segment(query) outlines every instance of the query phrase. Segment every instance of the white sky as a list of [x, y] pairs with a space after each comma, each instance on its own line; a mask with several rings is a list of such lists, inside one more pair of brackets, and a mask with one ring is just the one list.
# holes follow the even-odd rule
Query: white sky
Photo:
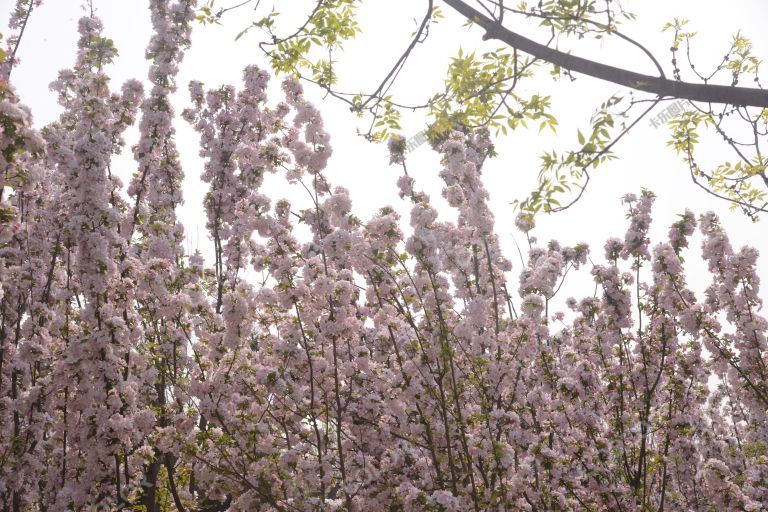
[[[581, 201], [564, 213], [539, 218], [536, 233], [540, 240], [558, 239], [566, 245], [582, 241], [590, 244], [594, 261], [602, 261], [602, 243], [608, 236], [623, 236], [626, 224], [620, 196], [647, 187], [656, 193], [654, 241], [661, 241], [669, 225], [687, 207], [699, 214], [712, 209], [720, 215], [736, 247], [752, 244], [764, 255], [759, 268], [764, 281], [768, 276], [768, 218], [755, 224], [697, 188], [689, 179], [687, 167], [665, 144], [670, 134], [666, 128], [652, 128], [646, 119], [615, 148], [620, 158], [599, 168]], [[574, 148], [576, 128], [588, 128], [590, 115], [599, 104], [620, 88], [585, 76], [573, 81], [554, 82], [543, 72], [541, 77], [524, 82], [520, 91], [552, 96], [553, 112], [561, 123], [557, 134], [538, 134], [537, 127], [495, 139], [499, 157], [488, 162], [484, 174], [496, 215], [497, 230], [512, 261], [518, 261], [512, 238], [523, 239], [513, 228], [512, 200], [521, 199], [534, 187], [542, 150]], [[639, 17], [623, 27], [626, 33], [649, 47], [671, 76], [669, 48], [672, 34], [660, 32], [663, 24], [677, 16], [691, 19], [690, 29], [699, 32], [693, 48], [698, 70], [721, 60], [732, 34], [739, 30], [753, 41], [756, 56], [768, 56], [768, 3], [764, 0], [733, 0], [727, 3], [710, 0], [625, 0], [625, 7]], [[307, 84], [304, 89], [322, 112], [335, 150], [327, 171], [332, 182], [351, 189], [356, 214], [365, 220], [383, 205], [391, 204], [405, 214], [407, 205], [396, 196], [397, 169], [389, 167], [385, 146], [366, 143], [354, 130], [368, 126], [334, 98], [323, 99], [319, 91]], [[74, 63], [77, 19], [84, 14], [80, 0], [47, 0], [33, 14], [19, 52], [20, 61], [11, 78], [23, 102], [32, 108], [38, 127], [56, 119], [60, 110], [48, 86], [59, 71]], [[427, 4], [420, 0], [368, 0], [361, 12], [362, 35], [349, 45], [338, 66], [344, 90], [372, 90], [403, 48]], [[223, 26], [194, 26], [193, 45], [182, 64], [175, 104], [178, 113], [189, 103], [185, 84], [195, 78], [212, 87], [228, 82], [239, 86], [242, 68], [250, 63], [269, 68], [256, 44], [259, 36], [254, 32], [235, 43], [234, 37], [254, 16], [248, 7], [224, 18]], [[423, 99], [439, 90], [449, 58], [460, 48], [486, 50], [502, 46], [498, 43], [482, 43], [479, 29], [468, 30], [447, 5], [440, 5], [447, 18], [435, 27], [427, 43], [419, 47], [403, 73], [395, 91], [403, 101]], [[146, 79], [147, 65], [143, 53], [150, 35], [147, 0], [93, 0], [105, 27], [105, 36], [113, 38], [120, 53], [112, 72], [114, 89], [128, 78]], [[178, 143], [187, 179], [185, 190], [186, 202], [181, 211], [192, 248], [205, 245], [201, 200], [205, 191], [198, 179], [203, 164], [197, 155], [197, 136], [184, 121], [177, 118]], [[655, 70], [639, 51], [615, 38], [601, 43], [565, 40], [561, 45], [575, 54], [650, 74]], [[439, 191], [439, 158], [425, 145], [408, 156], [409, 170], [437, 204], [443, 204]], [[403, 134], [410, 137], [422, 129], [425, 119], [418, 113], [404, 118]], [[283, 12], [289, 5], [297, 16], [304, 16], [311, 3], [307, 0], [274, 1]], [[734, 159], [725, 146], [714, 144], [707, 149], [712, 164]], [[119, 159], [115, 167], [127, 183], [134, 166], [129, 154]], [[704, 268], [695, 257], [691, 261], [689, 280], [699, 289], [706, 284], [696, 279]], [[0, 0], [3, 34], [13, 0]], [[523, 25], [521, 32], [543, 43], [546, 34]], [[274, 181], [272, 190], [280, 196], [293, 194]], [[135, 129], [127, 135], [129, 147], [138, 139]], [[577, 295], [591, 295], [591, 288], [568, 292]], [[262, 0], [260, 9], [267, 11], [273, 2]], [[575, 282], [588, 283], [589, 277], [585, 275]], [[275, 86], [272, 101], [280, 99]]]

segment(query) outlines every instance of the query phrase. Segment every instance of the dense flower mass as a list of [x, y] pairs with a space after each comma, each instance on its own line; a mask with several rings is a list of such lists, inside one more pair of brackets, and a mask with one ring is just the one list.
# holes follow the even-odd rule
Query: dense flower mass
[[[652, 245], [649, 235], [654, 194], [627, 195], [628, 228], [623, 238], [611, 238], [590, 270], [599, 292], [561, 301], [557, 295], [568, 271], [588, 265], [586, 245], [535, 244], [533, 218], [520, 216], [516, 223], [531, 243], [514, 292], [512, 264], [502, 253], [481, 172], [493, 149], [487, 131], [452, 133], [440, 144], [442, 195], [457, 213], [455, 222], [446, 221], [407, 170], [401, 139], [390, 140], [391, 162], [403, 171], [393, 188], [410, 207], [408, 235], [396, 210], [386, 205], [370, 220], [355, 217], [349, 191], [328, 181], [330, 139], [320, 115], [294, 79], [282, 82], [284, 102], [268, 103], [268, 74], [252, 65], [244, 71], [242, 89], [189, 84], [190, 105], [181, 115], [199, 133], [206, 196], [203, 207], [212, 248], [210, 257], [184, 251], [184, 230], [176, 214], [184, 177], [174, 139], [172, 93], [194, 15], [194, 0], [152, 0], [149, 93], [135, 80], [112, 92], [106, 70], [116, 51], [96, 17], [82, 18], [76, 63], [51, 85], [64, 109], [60, 119], [37, 133], [8, 83], [0, 84], [0, 453], [0, 511], [56, 510], [231, 511], [474, 511], [497, 510], [558, 511], [767, 510], [768, 501], [768, 322], [762, 314], [755, 249], [733, 249], [716, 216], [685, 211], [669, 230], [668, 240]], [[700, 298], [688, 287], [683, 254], [698, 227], [710, 284]], [[112, 172], [112, 158], [124, 148], [123, 132], [136, 122], [140, 129], [134, 177], [126, 188]], [[263, 184], [268, 175], [307, 190], [304, 205], [266, 196]]]

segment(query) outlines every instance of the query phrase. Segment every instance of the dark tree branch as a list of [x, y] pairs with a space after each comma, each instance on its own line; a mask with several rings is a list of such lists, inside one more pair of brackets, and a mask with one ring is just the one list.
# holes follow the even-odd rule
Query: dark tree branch
[[[609, 33], [616, 36], [634, 46], [640, 50], [650, 59], [657, 70], [661, 78], [666, 78], [664, 71], [660, 64], [653, 54], [643, 45], [614, 27], [601, 23], [595, 21], [591, 19], [577, 16], [555, 16], [533, 11], [524, 11], [503, 6], [503, 1], [498, 0], [497, 4], [502, 10], [502, 14], [506, 11], [523, 16], [536, 18], [544, 20], [576, 21], [602, 29], [609, 29]], [[502, 19], [500, 15], [499, 22], [500, 24]]]
[[641, 74], [568, 54], [538, 43], [505, 28], [495, 21], [461, 0], [443, 0], [451, 7], [469, 20], [483, 28], [486, 32], [484, 39], [497, 39], [512, 47], [565, 69], [645, 92], [654, 93], [661, 97], [672, 97], [704, 102], [768, 108], [768, 91], [760, 89], [704, 84], [695, 84]]
[[393, 76], [395, 76], [404, 65], [406, 61], [417, 44], [422, 40], [422, 36], [427, 28], [434, 9], [433, 0], [428, 0], [427, 11], [417, 31], [406, 49], [375, 91], [370, 95], [363, 104], [364, 108], [371, 99], [380, 95], [387, 85], [387, 83], [393, 81]]
[[8, 68], [6, 72], [6, 79], [9, 79], [14, 66], [16, 62], [16, 57], [19, 47], [30, 17], [33, 9], [34, 8], [34, 4], [32, 0], [29, 0], [29, 4], [26, 12], [21, 26], [20, 31], [13, 45], [12, 52], [8, 64]]
[[604, 148], [600, 151], [584, 165], [581, 167], [581, 171], [586, 177], [585, 183], [581, 186], [578, 195], [570, 202], [566, 205], [557, 207], [552, 209], [552, 213], [557, 213], [565, 210], [569, 208], [579, 201], [583, 195], [590, 180], [590, 176], [588, 170], [591, 165], [598, 159], [609, 152], [614, 146], [658, 104], [660, 100], [658, 98], [628, 126], [622, 130], [620, 134]]

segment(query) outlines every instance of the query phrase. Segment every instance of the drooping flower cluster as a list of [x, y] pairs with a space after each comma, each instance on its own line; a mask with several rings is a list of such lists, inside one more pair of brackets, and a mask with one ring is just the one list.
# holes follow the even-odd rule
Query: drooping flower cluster
[[[28, 112], [6, 96], [3, 147], [26, 147], [5, 156], [3, 192], [14, 222], [0, 242], [0, 481], [0, 508], [10, 511], [115, 509], [201, 511], [727, 510], [762, 511], [768, 504], [768, 349], [753, 248], [734, 251], [715, 215], [686, 212], [670, 227], [668, 240], [652, 247], [649, 235], [653, 195], [627, 196], [629, 230], [606, 243], [604, 263], [590, 265], [599, 293], [561, 301], [558, 293], [568, 272], [587, 265], [587, 246], [532, 245], [513, 295], [511, 262], [502, 253], [481, 172], [493, 149], [487, 132], [454, 132], [440, 144], [442, 195], [456, 212], [456, 222], [446, 222], [410, 173], [396, 143], [392, 162], [403, 168], [395, 189], [410, 207], [408, 236], [391, 205], [366, 221], [355, 216], [349, 191], [328, 181], [330, 139], [319, 113], [293, 79], [282, 82], [285, 101], [272, 105], [267, 98], [268, 74], [254, 66], [245, 69], [242, 89], [190, 84], [191, 105], [181, 116], [198, 131], [207, 193], [203, 206], [211, 247], [209, 258], [184, 252], [184, 232], [176, 213], [184, 189], [169, 97], [190, 31], [194, 1], [152, 0], [154, 35], [149, 47], [151, 89], [147, 98], [136, 80], [111, 93], [105, 68], [116, 53], [96, 18], [83, 18], [77, 63], [53, 84], [65, 112], [40, 135], [29, 128]], [[683, 253], [698, 226], [711, 282], [701, 299], [687, 285]], [[112, 171], [112, 157], [122, 149], [124, 130], [139, 119], [140, 139], [133, 151], [138, 171], [125, 191]], [[306, 191], [305, 202], [268, 197], [267, 178]], [[529, 234], [535, 227], [531, 218], [519, 218], [517, 227]]]

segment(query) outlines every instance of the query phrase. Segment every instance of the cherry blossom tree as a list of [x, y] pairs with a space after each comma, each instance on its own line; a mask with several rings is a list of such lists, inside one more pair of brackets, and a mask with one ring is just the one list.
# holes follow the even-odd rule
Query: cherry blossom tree
[[[184, 251], [184, 228], [176, 212], [183, 199], [183, 173], [174, 139], [175, 115], [169, 101], [194, 19], [194, 0], [152, 0], [149, 90], [133, 79], [114, 92], [108, 70], [116, 51], [95, 15], [82, 18], [76, 63], [51, 85], [64, 110], [59, 119], [38, 132], [7, 79], [0, 86], [0, 153], [3, 179], [0, 200], [0, 503], [2, 512], [57, 510], [232, 511], [406, 510], [410, 511], [561, 510], [764, 510], [768, 505], [768, 322], [762, 314], [754, 248], [733, 249], [715, 214], [684, 211], [658, 244], [649, 240], [653, 193], [624, 196], [629, 227], [622, 238], [611, 238], [590, 260], [588, 246], [537, 242], [533, 218], [521, 214], [516, 224], [528, 239], [527, 259], [518, 270], [502, 252], [482, 175], [484, 163], [495, 152], [487, 130], [453, 131], [440, 143], [442, 195], [457, 215], [448, 222], [408, 171], [402, 138], [389, 140], [394, 190], [411, 210], [406, 224], [390, 204], [366, 221], [355, 216], [349, 190], [331, 183], [325, 173], [333, 152], [319, 112], [306, 98], [298, 81], [285, 79], [279, 102], [267, 98], [268, 73], [253, 65], [245, 69], [241, 88], [189, 83], [190, 103], [180, 116], [198, 132], [207, 193], [203, 206], [211, 253]], [[125, 187], [112, 169], [127, 127], [139, 126], [133, 178]], [[558, 294], [568, 272], [589, 270], [597, 288], [565, 300]], [[684, 264], [699, 255], [707, 265], [708, 286], [701, 297], [692, 291]], [[263, 185], [269, 177], [306, 192], [302, 203], [268, 196]], [[20, 1], [13, 19], [24, 19], [36, 3]], [[688, 247], [697, 229], [703, 240], [700, 253]], [[3, 63], [10, 79], [13, 60]]]

